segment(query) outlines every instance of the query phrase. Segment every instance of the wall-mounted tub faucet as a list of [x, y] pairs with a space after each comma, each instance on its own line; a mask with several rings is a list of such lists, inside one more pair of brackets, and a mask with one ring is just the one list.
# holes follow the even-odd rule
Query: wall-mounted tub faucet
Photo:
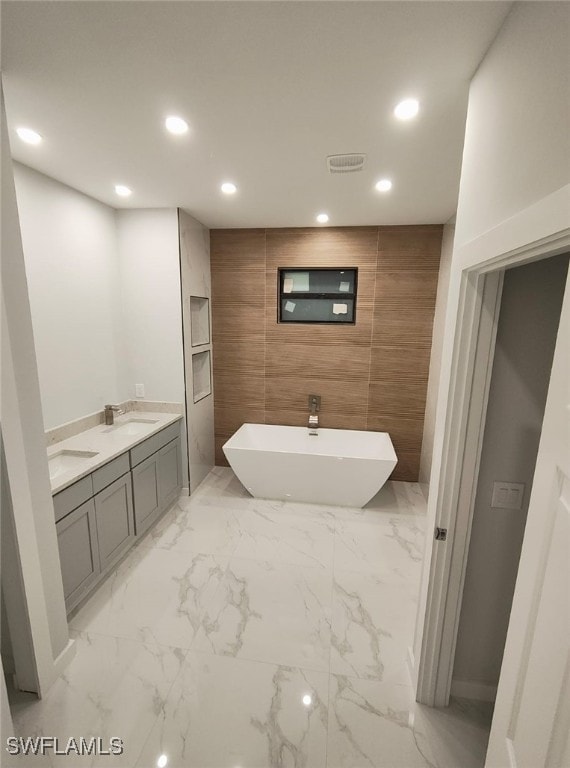
[[114, 421], [114, 417], [115, 413], [118, 415], [124, 414], [124, 410], [123, 410], [117, 405], [104, 405], [104, 419], [106, 425], [113, 425]]
[[320, 410], [321, 402], [321, 397], [317, 395], [311, 394], [308, 398], [308, 403], [310, 412], [308, 421], [309, 435], [316, 436], [318, 435], [318, 427], [319, 425], [317, 412]]

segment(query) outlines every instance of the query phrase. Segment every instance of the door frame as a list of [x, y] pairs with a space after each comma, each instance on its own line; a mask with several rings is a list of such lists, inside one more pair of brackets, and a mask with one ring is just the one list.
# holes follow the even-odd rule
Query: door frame
[[[429, 544], [425, 553], [430, 565], [424, 569], [427, 591], [423, 627], [417, 673], [416, 697], [419, 702], [432, 706], [447, 706], [449, 701], [473, 513], [502, 289], [504, 270], [570, 251], [570, 227], [532, 242], [490, 257], [483, 243], [472, 243], [469, 263], [458, 274], [458, 301], [442, 444], [441, 463], [432, 473], [430, 508], [437, 527], [447, 528], [447, 539]], [[441, 391], [438, 406], [442, 404]]]

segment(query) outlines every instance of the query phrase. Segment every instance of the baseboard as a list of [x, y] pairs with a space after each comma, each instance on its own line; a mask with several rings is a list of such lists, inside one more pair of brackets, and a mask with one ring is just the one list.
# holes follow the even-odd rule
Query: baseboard
[[451, 695], [457, 697], [489, 702], [495, 702], [497, 691], [497, 685], [486, 684], [473, 681], [452, 680], [451, 689]]
[[54, 668], [56, 677], [60, 676], [74, 657], [76, 653], [76, 644], [74, 639], [69, 639], [67, 645], [54, 661]]

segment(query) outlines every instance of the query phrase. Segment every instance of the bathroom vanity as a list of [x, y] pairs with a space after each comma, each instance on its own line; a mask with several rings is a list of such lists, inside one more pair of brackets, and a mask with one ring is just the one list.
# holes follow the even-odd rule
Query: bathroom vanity
[[75, 436], [48, 450], [56, 525], [66, 607], [68, 613], [82, 601], [127, 552], [133, 544], [169, 507], [178, 497], [181, 487], [181, 453], [180, 414], [140, 414], [130, 414], [111, 428], [102, 425]]

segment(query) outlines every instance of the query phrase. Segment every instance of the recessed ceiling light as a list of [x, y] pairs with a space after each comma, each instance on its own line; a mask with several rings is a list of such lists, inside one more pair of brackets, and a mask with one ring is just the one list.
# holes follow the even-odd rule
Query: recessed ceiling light
[[312, 703], [312, 699], [311, 695], [307, 694], [305, 694], [302, 699], [303, 704], [307, 707], [309, 707]]
[[40, 143], [42, 139], [41, 135], [35, 131], [29, 128], [21, 127], [16, 130], [17, 134], [21, 140], [29, 144], [36, 145]]
[[237, 190], [237, 189], [236, 185], [230, 182], [226, 182], [221, 185], [221, 191], [225, 194], [229, 195], [234, 194]]
[[397, 118], [401, 120], [408, 120], [414, 118], [418, 114], [419, 108], [419, 103], [417, 99], [409, 98], [400, 102], [394, 109], [394, 113]]
[[376, 183], [375, 188], [377, 190], [383, 192], [389, 191], [392, 187], [392, 181], [388, 179], [381, 179]]
[[328, 214], [324, 213], [319, 213], [316, 218], [317, 222], [322, 223], [326, 223], [330, 220]]
[[165, 121], [165, 126], [168, 131], [173, 134], [177, 135], [181, 135], [187, 133], [189, 129], [188, 123], [180, 117], [176, 116], [168, 116]]
[[122, 197], [127, 197], [131, 195], [132, 194], [132, 190], [126, 186], [124, 185], [115, 185], [115, 190], [116, 194]]
[[166, 754], [161, 754], [157, 761], [157, 764], [158, 768], [165, 768], [168, 762], [168, 758]]

